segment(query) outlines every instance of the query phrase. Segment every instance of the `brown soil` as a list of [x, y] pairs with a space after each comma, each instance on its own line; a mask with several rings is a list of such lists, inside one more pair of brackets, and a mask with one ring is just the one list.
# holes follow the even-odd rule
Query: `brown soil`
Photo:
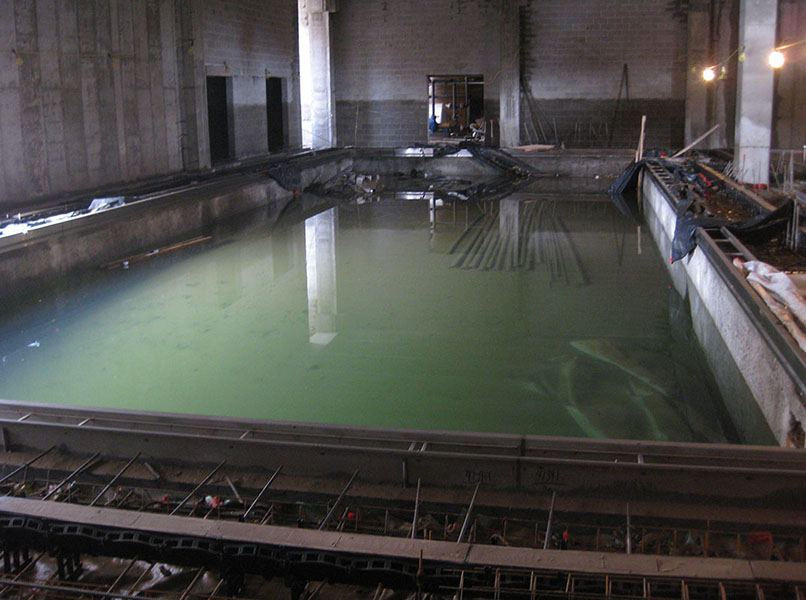
[[806, 256], [798, 252], [792, 250], [782, 245], [779, 240], [774, 240], [762, 246], [747, 244], [748, 249], [755, 255], [758, 260], [765, 262], [783, 271], [796, 272], [806, 272]]

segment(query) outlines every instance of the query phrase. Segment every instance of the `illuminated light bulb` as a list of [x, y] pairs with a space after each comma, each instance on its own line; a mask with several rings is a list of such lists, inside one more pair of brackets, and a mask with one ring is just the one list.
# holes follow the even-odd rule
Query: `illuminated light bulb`
[[775, 50], [770, 53], [769, 58], [769, 63], [771, 67], [776, 69], [780, 68], [784, 65], [785, 59], [783, 54], [779, 50]]
[[713, 67], [709, 67], [705, 69], [704, 68], [702, 75], [702, 76], [704, 80], [709, 82], [714, 80], [716, 76], [716, 75], [715, 71]]

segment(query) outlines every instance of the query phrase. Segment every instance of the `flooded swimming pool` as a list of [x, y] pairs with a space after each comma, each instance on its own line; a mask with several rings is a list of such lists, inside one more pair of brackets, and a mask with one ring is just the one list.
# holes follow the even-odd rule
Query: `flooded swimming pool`
[[16, 400], [129, 409], [386, 427], [687, 441], [773, 441], [767, 432], [759, 431], [752, 440], [739, 439], [696, 347], [683, 304], [672, 290], [653, 242], [603, 197], [569, 197], [523, 192], [483, 207], [433, 207], [428, 197], [415, 195], [365, 203], [349, 202], [304, 218], [291, 214], [272, 227], [259, 218], [234, 233], [220, 233], [208, 244], [107, 273], [39, 302], [24, 312], [4, 317], [1, 334], [0, 397]]

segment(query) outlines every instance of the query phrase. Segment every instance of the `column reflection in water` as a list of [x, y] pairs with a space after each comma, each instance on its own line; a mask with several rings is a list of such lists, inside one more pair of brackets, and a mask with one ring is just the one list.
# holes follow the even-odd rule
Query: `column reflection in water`
[[335, 235], [337, 216], [336, 208], [332, 208], [307, 219], [305, 225], [306, 265], [309, 327], [309, 339], [312, 344], [326, 345], [336, 337], [336, 322], [337, 300], [336, 277]]
[[520, 201], [517, 199], [507, 198], [500, 201], [500, 207], [499, 230], [502, 238], [508, 240], [516, 245], [518, 244], [519, 228], [519, 219]]

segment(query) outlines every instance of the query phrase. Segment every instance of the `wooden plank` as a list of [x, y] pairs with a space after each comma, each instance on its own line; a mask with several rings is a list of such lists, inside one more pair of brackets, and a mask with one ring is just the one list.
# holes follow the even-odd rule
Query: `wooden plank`
[[212, 236], [201, 236], [170, 245], [158, 248], [149, 252], [133, 255], [100, 265], [104, 269], [109, 270], [119, 268], [126, 268], [131, 264], [143, 261], [159, 255], [163, 255], [172, 252], [212, 240]]

